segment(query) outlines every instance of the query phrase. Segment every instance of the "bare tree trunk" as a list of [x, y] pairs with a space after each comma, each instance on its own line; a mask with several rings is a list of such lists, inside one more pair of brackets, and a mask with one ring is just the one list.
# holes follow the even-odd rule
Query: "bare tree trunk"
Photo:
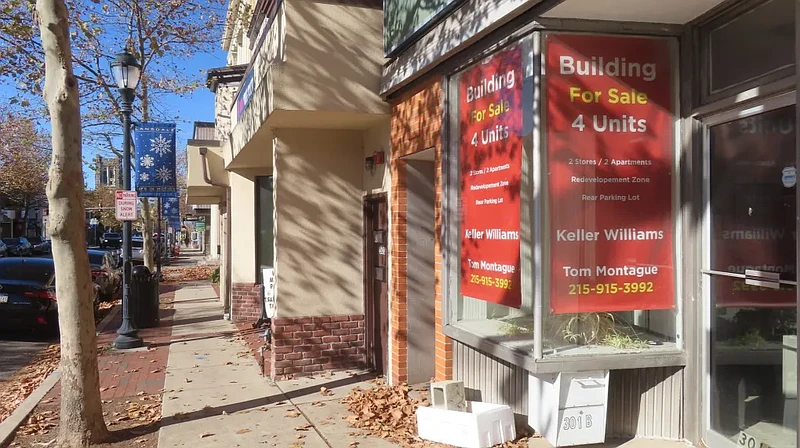
[[[155, 246], [153, 237], [154, 225], [153, 214], [148, 197], [143, 200], [143, 223], [144, 227], [143, 244], [143, 260], [145, 265], [151, 272], [155, 272], [155, 259], [154, 254]], [[149, 111], [149, 93], [148, 80], [147, 76], [142, 76], [140, 82], [142, 119], [146, 122], [150, 120]], [[144, 56], [144, 40], [140, 35], [140, 54]], [[140, 22], [139, 30], [141, 31], [142, 27]]]
[[72, 59], [69, 35], [68, 10], [63, 0], [37, 0], [36, 6], [42, 43], [45, 53], [45, 79], [44, 96], [50, 114], [52, 130], [52, 154], [47, 191], [50, 215], [49, 230], [56, 273], [56, 294], [58, 299], [61, 353], [61, 403], [58, 442], [61, 447], [83, 447], [106, 438], [108, 433], [103, 417], [100, 396], [93, 303], [93, 290], [86, 247], [85, 218], [83, 199], [84, 191], [82, 168], [81, 128], [78, 84], [72, 70]]
[[151, 272], [155, 272], [154, 249], [154, 243], [153, 236], [154, 228], [152, 214], [152, 209], [148, 198], [143, 198], [143, 223], [144, 229], [143, 234], [143, 260], [145, 265]]
[[27, 238], [28, 236], [28, 231], [29, 213], [30, 205], [27, 196], [24, 200], [24, 211], [23, 230], [23, 234], [22, 236]]

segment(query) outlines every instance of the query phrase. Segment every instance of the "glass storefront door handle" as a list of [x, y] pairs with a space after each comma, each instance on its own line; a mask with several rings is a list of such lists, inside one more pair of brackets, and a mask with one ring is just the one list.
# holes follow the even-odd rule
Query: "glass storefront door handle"
[[763, 287], [773, 289], [780, 289], [780, 274], [776, 272], [754, 270], [748, 269], [745, 272], [745, 284], [759, 287]]

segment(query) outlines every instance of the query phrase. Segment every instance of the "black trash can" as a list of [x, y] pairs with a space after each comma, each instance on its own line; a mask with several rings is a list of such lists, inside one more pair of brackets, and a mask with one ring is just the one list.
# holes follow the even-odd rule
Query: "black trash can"
[[134, 266], [131, 272], [131, 301], [133, 306], [135, 323], [138, 328], [150, 328], [157, 327], [159, 323], [159, 305], [158, 282], [145, 265]]

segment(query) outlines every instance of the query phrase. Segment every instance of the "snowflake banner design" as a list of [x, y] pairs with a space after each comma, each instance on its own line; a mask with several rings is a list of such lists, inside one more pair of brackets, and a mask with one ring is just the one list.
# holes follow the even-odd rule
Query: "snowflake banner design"
[[160, 181], [165, 183], [169, 182], [172, 178], [172, 174], [170, 171], [168, 167], [161, 167], [157, 169], [156, 170], [156, 176], [155, 174], [156, 179]]
[[152, 168], [154, 165], [154, 159], [150, 155], [146, 155], [140, 159], [140, 165], [145, 168]]
[[171, 198], [166, 198], [162, 199], [162, 220], [167, 221], [169, 226], [176, 230], [180, 230], [181, 223], [179, 205], [178, 198], [173, 197]]
[[137, 123], [134, 132], [135, 155], [137, 176], [136, 189], [140, 197], [152, 197], [173, 198], [177, 197], [176, 172], [176, 123]]
[[170, 141], [162, 135], [158, 135], [155, 139], [151, 139], [151, 151], [155, 153], [160, 157], [172, 152], [172, 145]]

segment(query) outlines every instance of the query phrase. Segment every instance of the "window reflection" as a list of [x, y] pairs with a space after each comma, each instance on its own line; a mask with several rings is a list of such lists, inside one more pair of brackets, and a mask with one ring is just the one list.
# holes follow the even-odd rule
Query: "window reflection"
[[711, 376], [711, 425], [713, 430], [726, 436], [741, 446], [796, 447], [797, 396], [796, 385], [796, 293], [793, 284], [759, 283], [741, 277], [746, 273], [767, 276], [771, 274], [783, 281], [794, 282], [796, 277], [795, 197], [796, 193], [794, 107], [788, 107], [711, 128], [710, 191], [711, 269], [740, 276], [711, 275], [710, 287], [712, 303]]

